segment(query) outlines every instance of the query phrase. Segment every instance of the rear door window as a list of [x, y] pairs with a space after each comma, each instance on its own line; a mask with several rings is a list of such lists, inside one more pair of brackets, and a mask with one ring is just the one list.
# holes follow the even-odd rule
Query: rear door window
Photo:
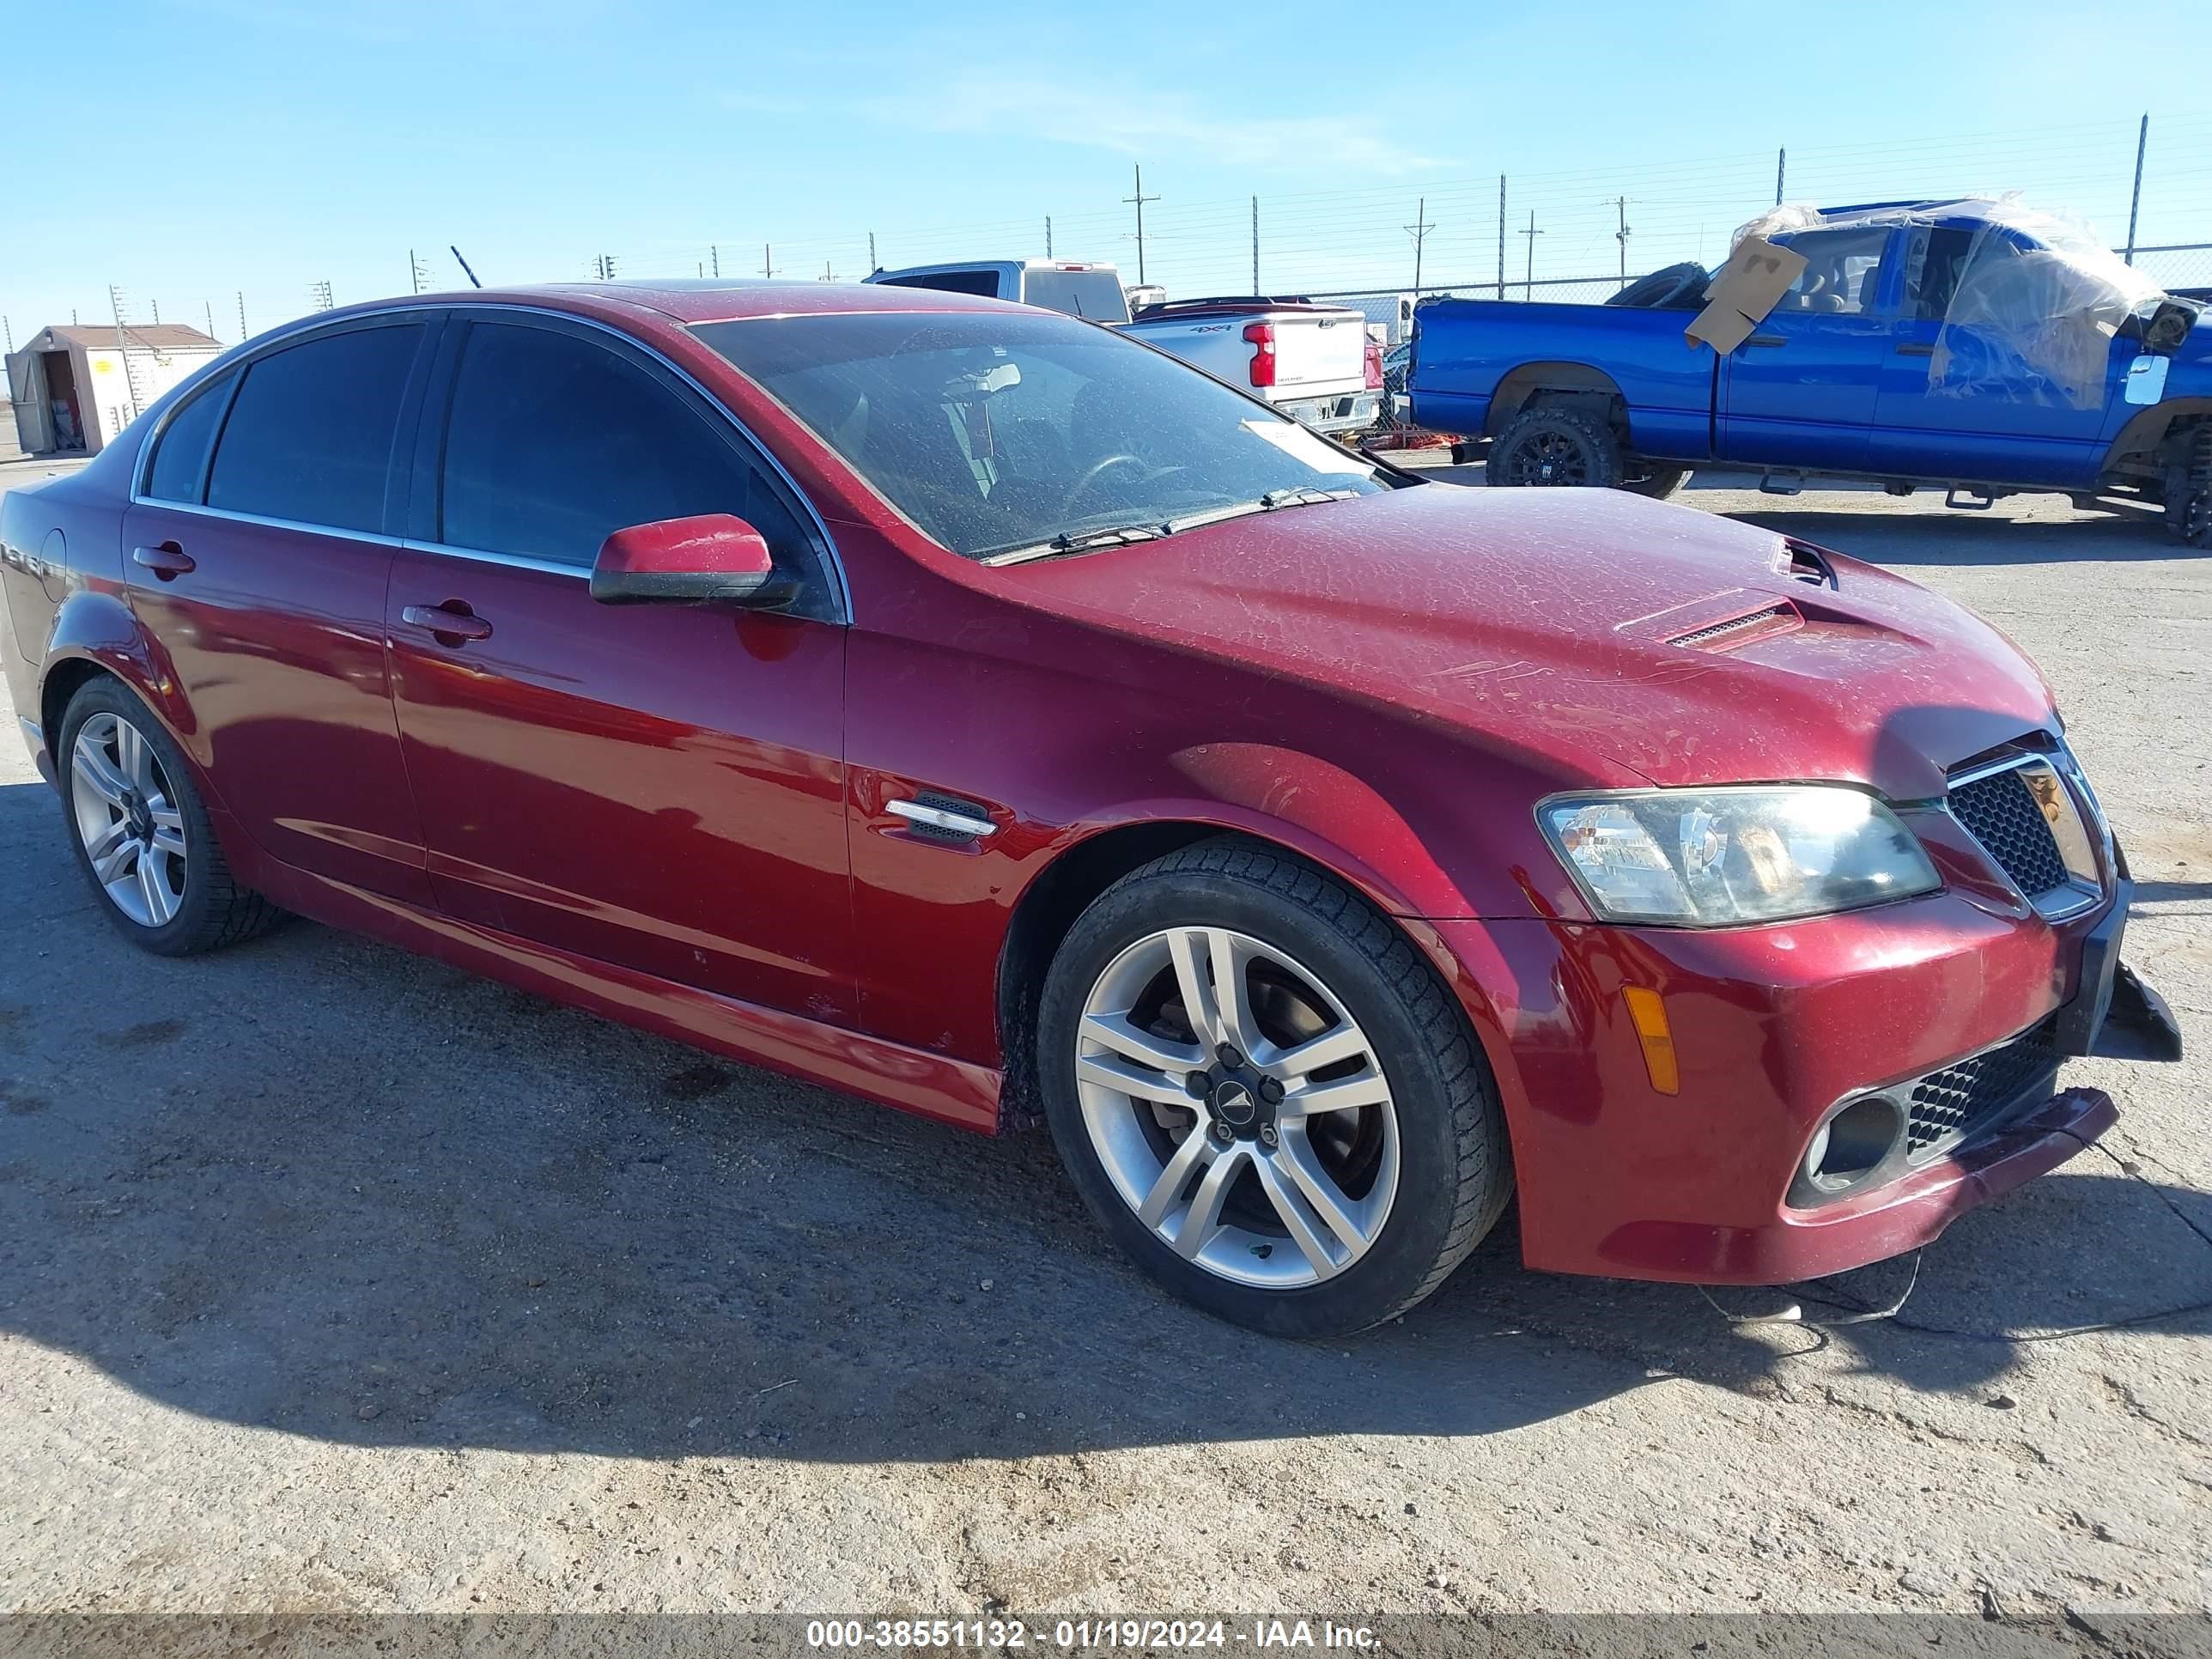
[[1786, 245], [1808, 258], [1807, 268], [1774, 307], [1778, 313], [1800, 312], [1818, 314], [1858, 314], [1875, 309], [1879, 268], [1891, 234], [1887, 226], [1810, 232], [1792, 236]]
[[157, 441], [145, 491], [149, 498], [170, 502], [198, 503], [202, 499], [207, 457], [236, 376], [226, 374], [194, 395], [168, 421]]
[[441, 474], [441, 541], [452, 546], [589, 568], [606, 536], [617, 528], [715, 512], [741, 516], [760, 532], [780, 565], [806, 580], [816, 574], [816, 557], [797, 508], [775, 482], [657, 377], [611, 349], [561, 330], [482, 321], [471, 326], [451, 398]]
[[1056, 269], [1030, 269], [1024, 273], [1023, 299], [1025, 303], [1097, 322], [1125, 323], [1131, 319], [1127, 302], [1117, 273], [1103, 270], [1075, 271]]
[[360, 532], [381, 531], [395, 434], [408, 379], [426, 329], [418, 322], [350, 329], [311, 339], [250, 363], [222, 433], [209, 477], [207, 505], [231, 511]]

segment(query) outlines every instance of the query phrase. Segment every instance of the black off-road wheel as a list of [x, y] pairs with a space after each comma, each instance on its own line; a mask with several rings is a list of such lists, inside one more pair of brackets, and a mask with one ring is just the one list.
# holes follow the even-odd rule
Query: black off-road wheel
[[1464, 1012], [1401, 929], [1351, 889], [1302, 861], [1242, 837], [1224, 837], [1165, 855], [1115, 884], [1081, 915], [1058, 951], [1047, 979], [1037, 1030], [1040, 1094], [1058, 1150], [1088, 1207], [1137, 1263], [1171, 1292], [1225, 1320], [1284, 1338], [1340, 1336], [1393, 1317], [1433, 1291], [1497, 1222], [1513, 1186], [1505, 1127], [1492, 1074]]
[[1538, 405], [1525, 409], [1508, 422], [1492, 443], [1486, 461], [1486, 482], [1494, 487], [1613, 487], [1624, 482], [1623, 458], [1618, 441], [1604, 420], [1577, 407]]
[[235, 880], [218, 843], [185, 757], [141, 700], [116, 679], [102, 677], [88, 682], [68, 703], [54, 750], [66, 825], [77, 860], [111, 922], [132, 942], [155, 954], [179, 957], [254, 938], [283, 917], [283, 912]]

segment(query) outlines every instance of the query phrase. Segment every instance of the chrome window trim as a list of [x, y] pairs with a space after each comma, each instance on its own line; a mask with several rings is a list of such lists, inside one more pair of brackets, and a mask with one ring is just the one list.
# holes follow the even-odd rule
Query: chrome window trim
[[428, 541], [403, 538], [398, 544], [406, 551], [432, 554], [501, 567], [523, 569], [588, 581], [591, 568], [564, 562]]
[[[382, 317], [445, 313], [464, 320], [487, 315], [520, 314], [579, 325], [605, 334], [644, 356], [688, 386], [740, 439], [747, 452], [764, 461], [803, 511], [824, 552], [823, 565], [838, 624], [850, 626], [856, 621], [852, 588], [838, 548], [820, 511], [778, 456], [696, 376], [653, 346], [601, 319], [562, 309], [507, 301], [479, 301], [448, 298], [432, 302], [397, 302], [350, 313], [337, 322], [317, 315], [280, 326], [249, 343], [253, 349], [221, 356], [209, 366], [210, 380], [222, 368], [240, 369], [319, 330], [342, 331], [346, 325]], [[191, 511], [276, 526], [350, 536], [385, 544], [446, 552], [484, 562], [588, 576], [587, 568], [556, 562], [434, 544], [211, 508], [204, 504], [167, 501], [143, 494], [155, 445], [177, 412], [193, 399], [179, 397], [142, 441], [133, 464], [130, 504]]]
[[[1984, 854], [2005, 885], [2045, 922], [2054, 924], [2071, 920], [2093, 908], [2108, 896], [2114, 871], [2109, 830], [2100, 811], [2085, 798], [2086, 779], [2078, 789], [2074, 780], [2079, 769], [2069, 748], [2055, 756], [2039, 750], [2018, 750], [1948, 775], [1942, 811]], [[2054, 843], [2069, 875], [2066, 883], [2033, 896], [2024, 892], [1994, 854], [1951, 808], [1950, 791], [2008, 772], [2024, 773], [2039, 769], [2051, 776], [2071, 808], [2073, 823], [2051, 827]], [[2068, 829], [2078, 846], [2069, 848]]]
[[356, 530], [333, 525], [301, 521], [211, 507], [202, 503], [178, 502], [155, 498], [141, 499], [134, 495], [131, 504], [213, 519], [347, 539], [396, 549], [404, 545], [403, 538], [373, 531]]

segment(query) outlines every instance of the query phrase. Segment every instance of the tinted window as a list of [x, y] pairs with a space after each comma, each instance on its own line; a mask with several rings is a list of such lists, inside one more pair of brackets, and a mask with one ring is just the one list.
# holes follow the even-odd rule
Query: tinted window
[[1058, 315], [1011, 312], [829, 314], [698, 324], [693, 331], [787, 407], [889, 501], [943, 546], [974, 558], [1028, 550], [1066, 534], [1132, 527], [1156, 530], [1190, 515], [1268, 510], [1304, 492], [1374, 493], [1381, 489], [1374, 467], [1188, 366], [1106, 329]]
[[1095, 321], [1123, 322], [1129, 320], [1128, 306], [1118, 275], [1110, 271], [1072, 271], [1049, 269], [1026, 271], [1022, 298], [1025, 303]]
[[386, 478], [403, 393], [422, 331], [420, 324], [362, 328], [321, 337], [252, 363], [222, 430], [210, 477], [208, 504], [226, 509], [352, 530], [381, 529]]
[[706, 422], [646, 371], [601, 346], [562, 332], [524, 326], [478, 324], [467, 337], [453, 397], [444, 460], [441, 539], [451, 545], [590, 566], [607, 534], [618, 528], [700, 514], [730, 513], [750, 521], [786, 568], [805, 574], [813, 563], [796, 515], [777, 491]]
[[1936, 228], [1917, 232], [1907, 271], [1906, 306], [1910, 315], [1926, 320], [1941, 320], [1947, 312], [1969, 255], [1973, 233], [1963, 228]]
[[158, 441], [146, 488], [147, 495], [160, 501], [199, 502], [205, 460], [234, 377], [227, 374], [198, 393], [169, 420]]
[[999, 294], [1001, 278], [997, 270], [979, 270], [921, 274], [890, 279], [886, 284], [994, 298]]

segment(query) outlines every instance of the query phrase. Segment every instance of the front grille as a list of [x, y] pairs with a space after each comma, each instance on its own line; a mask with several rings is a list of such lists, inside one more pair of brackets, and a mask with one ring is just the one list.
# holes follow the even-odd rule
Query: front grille
[[1955, 1143], [1977, 1131], [2038, 1085], [2047, 1088], [2059, 1065], [2050, 1022], [2023, 1036], [1918, 1079], [1911, 1089], [1908, 1122], [1908, 1158], [1921, 1159]]
[[1949, 810], [1988, 852], [2025, 896], [2033, 898], [2068, 884], [2069, 873], [2052, 830], [2021, 772], [2008, 769], [1951, 788], [1948, 797]]

